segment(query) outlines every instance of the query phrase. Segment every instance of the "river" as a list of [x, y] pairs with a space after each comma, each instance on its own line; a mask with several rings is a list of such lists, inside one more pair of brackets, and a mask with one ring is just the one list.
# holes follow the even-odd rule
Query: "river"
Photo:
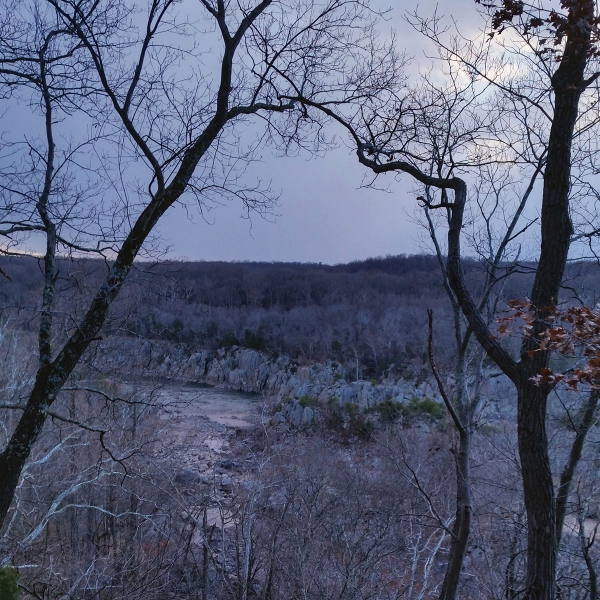
[[160, 421], [160, 437], [184, 465], [208, 460], [208, 454], [222, 454], [228, 451], [229, 443], [234, 430], [244, 430], [259, 422], [262, 408], [265, 403], [264, 397], [257, 394], [246, 393], [193, 383], [161, 382], [158, 387], [147, 388], [153, 394], [155, 404], [161, 407], [158, 413]]
[[233, 427], [247, 427], [256, 422], [265, 399], [260, 395], [224, 389], [202, 384], [190, 383], [173, 383], [169, 382], [158, 390], [157, 397], [168, 413], [181, 415], [191, 419], [205, 417], [218, 424]]

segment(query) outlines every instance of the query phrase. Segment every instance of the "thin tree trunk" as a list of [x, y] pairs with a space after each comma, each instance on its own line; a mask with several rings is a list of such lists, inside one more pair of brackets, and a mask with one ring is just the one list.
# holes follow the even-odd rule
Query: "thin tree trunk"
[[546, 427], [547, 392], [534, 384], [531, 380], [526, 380], [518, 389], [518, 443], [524, 491], [524, 500], [527, 517], [527, 567], [525, 600], [553, 600], [555, 593], [556, 550], [554, 485], [550, 465]]
[[589, 584], [589, 600], [597, 600], [598, 594], [598, 580], [593, 558], [590, 555], [590, 549], [594, 543], [598, 527], [595, 528], [590, 539], [585, 536], [585, 513], [581, 513], [579, 516], [579, 536], [583, 555], [588, 572]]
[[452, 540], [450, 548], [450, 555], [439, 600], [455, 600], [460, 579], [464, 559], [470, 536], [472, 513], [472, 505], [470, 475], [470, 457], [471, 433], [464, 428], [459, 434], [459, 446], [456, 456], [457, 484], [456, 505], [456, 517], [453, 530], [455, 536]]
[[[459, 343], [459, 350], [455, 367], [456, 383], [456, 398], [452, 402], [447, 393], [436, 364], [433, 349], [433, 312], [430, 308], [428, 312], [428, 351], [429, 361], [441, 395], [453, 423], [459, 435], [459, 448], [455, 455], [456, 469], [456, 514], [453, 530], [453, 535], [450, 547], [449, 558], [440, 595], [440, 600], [455, 600], [460, 579], [464, 558], [470, 535], [472, 512], [472, 501], [470, 471], [472, 428], [473, 414], [477, 405], [468, 403], [465, 374], [466, 354], [460, 350], [462, 344]], [[456, 324], [457, 341], [460, 340], [460, 323]]]
[[207, 535], [208, 531], [207, 512], [208, 506], [205, 504], [203, 512], [203, 523], [202, 527], [203, 543], [202, 563], [201, 586], [201, 596], [202, 600], [207, 600], [208, 584], [208, 544]]
[[584, 443], [588, 433], [595, 422], [595, 417], [598, 401], [600, 398], [600, 390], [592, 390], [585, 405], [581, 422], [577, 427], [576, 436], [573, 442], [568, 460], [562, 472], [556, 498], [556, 533], [557, 545], [560, 545], [569, 493], [574, 473], [580, 459], [582, 452]]

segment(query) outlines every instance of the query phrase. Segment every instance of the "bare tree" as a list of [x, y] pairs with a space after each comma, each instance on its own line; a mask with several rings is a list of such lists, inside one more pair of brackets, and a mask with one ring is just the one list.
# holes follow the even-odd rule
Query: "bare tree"
[[[441, 395], [460, 440], [455, 450], [456, 466], [456, 514], [444, 584], [440, 597], [449, 600], [456, 597], [465, 554], [470, 535], [473, 509], [472, 501], [471, 468], [472, 439], [477, 425], [479, 408], [483, 397], [485, 377], [483, 368], [485, 352], [475, 341], [472, 328], [464, 321], [460, 305], [450, 283], [445, 256], [445, 248], [437, 230], [448, 227], [449, 210], [439, 220], [429, 207], [435, 202], [428, 186], [421, 200], [425, 220], [424, 224], [441, 270], [443, 286], [452, 308], [455, 351], [451, 385], [448, 389], [436, 364], [433, 341], [433, 311], [429, 309], [429, 361]], [[493, 325], [504, 286], [512, 273], [519, 270], [519, 250], [517, 245], [527, 226], [518, 232], [517, 227], [529, 199], [540, 169], [534, 169], [529, 181], [522, 186], [515, 185], [509, 173], [499, 165], [484, 165], [475, 175], [475, 207], [469, 220], [469, 226], [473, 233], [470, 240], [485, 273], [477, 298], [478, 307], [488, 326]], [[472, 123], [472, 129], [464, 128], [456, 137], [451, 129], [438, 128], [436, 121], [452, 122], [470, 106], [474, 106], [481, 92], [473, 82], [461, 83], [458, 71], [451, 61], [445, 65], [450, 80], [443, 93], [435, 96], [433, 116], [429, 110], [424, 118], [428, 120], [427, 129], [431, 144], [439, 144], [440, 150], [431, 157], [430, 175], [443, 175], [446, 159], [461, 146], [463, 139], [477, 134], [477, 129], [486, 123], [478, 120]], [[426, 77], [425, 86], [434, 92], [435, 85]], [[497, 231], [498, 220], [505, 229], [500, 235]]]
[[[333, 115], [347, 128], [357, 149], [359, 161], [376, 174], [405, 171], [421, 184], [439, 192], [435, 201], [424, 200], [429, 209], [445, 210], [449, 213], [446, 269], [450, 286], [474, 335], [490, 357], [514, 384], [518, 395], [519, 446], [528, 530], [526, 589], [524, 599], [554, 599], [557, 547], [555, 493], [550, 463], [546, 425], [547, 400], [551, 386], [537, 385], [532, 379], [548, 365], [549, 352], [538, 352], [540, 337], [548, 327], [548, 311], [556, 303], [573, 236], [570, 208], [576, 190], [593, 187], [588, 178], [596, 169], [596, 154], [585, 144], [598, 125], [595, 52], [597, 17], [595, 5], [588, 0], [564, 3], [564, 14], [541, 6], [505, 0], [499, 7], [490, 6], [491, 26], [489, 37], [500, 41], [500, 54], [493, 54], [491, 43], [459, 40], [445, 44], [438, 20], [413, 19], [414, 24], [437, 45], [442, 54], [462, 67], [466, 76], [477, 82], [486, 101], [486, 89], [497, 99], [468, 114], [458, 110], [452, 123], [439, 122], [439, 144], [432, 141], [429, 113], [439, 111], [446, 100], [442, 92], [437, 103], [430, 103], [419, 90], [393, 102], [393, 113], [374, 109], [361, 121], [340, 112]], [[524, 167], [532, 177], [536, 170], [543, 175], [539, 251], [530, 298], [536, 314], [531, 332], [523, 338], [519, 359], [497, 339], [468, 286], [462, 267], [461, 250], [468, 198], [468, 170], [494, 161]], [[430, 173], [431, 160], [447, 149], [443, 172]], [[442, 130], [452, 130], [450, 145]]]
[[[24, 96], [44, 122], [42, 140], [28, 144], [21, 155], [17, 145], [6, 169], [12, 177], [4, 189], [0, 230], [5, 240], [4, 253], [26, 251], [26, 237], [40, 232], [44, 240], [44, 289], [39, 309], [38, 364], [21, 416], [0, 455], [0, 524], [5, 520], [21, 472], [57, 396], [89, 348], [100, 338], [110, 310], [137, 256], [150, 242], [151, 232], [168, 209], [192, 193], [205, 208], [208, 201], [230, 195], [242, 200], [246, 210], [266, 211], [271, 198], [266, 188], [243, 186], [240, 177], [257, 144], [267, 139], [287, 152], [319, 148], [326, 144], [321, 116], [290, 98], [299, 89], [314, 102], [340, 104], [375, 94], [379, 88], [393, 84], [401, 64], [391, 47], [375, 41], [374, 15], [362, 1], [339, 1], [289, 3], [270, 0], [236, 6], [222, 0], [201, 2], [202, 11], [171, 0], [153, 0], [143, 9], [126, 2], [90, 2], [86, 0], [48, 0], [31, 8], [6, 1], [1, 35], [0, 73], [6, 92]], [[56, 317], [57, 252], [93, 253], [107, 260], [106, 274], [80, 310], [66, 318], [66, 328], [60, 331]], [[69, 131], [92, 131], [91, 135], [62, 147], [60, 158], [57, 131], [64, 127], [66, 139]], [[252, 115], [264, 126], [244, 151], [243, 134]], [[206, 55], [209, 43], [219, 53]], [[89, 174], [90, 182], [81, 179], [81, 172]]]

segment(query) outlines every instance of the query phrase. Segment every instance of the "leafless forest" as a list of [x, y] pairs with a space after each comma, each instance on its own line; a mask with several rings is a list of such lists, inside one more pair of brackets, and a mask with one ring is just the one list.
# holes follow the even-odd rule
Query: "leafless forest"
[[[238, 345], [269, 355], [289, 354], [299, 367], [333, 359], [347, 366], [348, 377], [354, 378], [357, 352], [361, 377], [374, 383], [400, 377], [414, 384], [433, 381], [428, 355], [426, 307], [434, 310], [436, 365], [450, 383], [453, 369], [451, 313], [434, 256], [398, 256], [341, 265], [190, 263], [139, 264], [131, 276], [105, 330], [104, 351], [89, 352], [75, 377], [56, 403], [28, 462], [2, 537], [4, 562], [18, 567], [21, 597], [38, 599], [285, 598], [433, 598], [439, 595], [447, 566], [456, 508], [455, 462], [459, 439], [437, 392], [432, 403], [414, 402], [403, 408], [391, 402], [368, 408], [304, 398], [319, 417], [299, 429], [269, 421], [281, 400], [257, 397], [251, 426], [216, 427], [203, 420], [189, 421], [178, 440], [176, 418], [190, 400], [170, 406], [163, 401], [177, 383], [150, 378], [142, 369], [110, 372], [131, 340], [140, 339], [164, 350], [189, 356], [201, 348], [217, 351]], [[516, 399], [507, 382], [491, 364], [482, 367], [494, 383], [482, 386], [472, 447], [473, 524], [457, 591], [461, 598], [517, 598], [523, 585], [526, 532], [516, 435]], [[5, 400], [4, 435], [14, 426], [12, 416], [35, 373], [34, 351], [38, 292], [44, 281], [37, 258], [3, 259], [2, 302], [2, 388]], [[556, 580], [565, 598], [588, 598], [599, 556], [594, 541], [599, 516], [597, 432], [589, 433], [569, 498]], [[566, 464], [581, 414], [581, 393], [562, 394], [551, 403], [549, 422], [553, 467], [558, 475]], [[70, 319], [107, 266], [90, 260], [61, 260], [58, 288], [65, 291], [64, 315]], [[598, 266], [588, 262], [569, 266], [565, 299], [597, 291]], [[523, 273], [504, 289], [508, 298], [521, 297], [532, 276]], [[468, 268], [472, 286], [482, 285], [483, 270], [474, 260]], [[206, 446], [206, 440], [219, 439], [225, 446]], [[136, 365], [139, 357], [127, 357], [127, 365]]]
[[[286, 263], [262, 263], [162, 262], [137, 264], [119, 298], [107, 331], [109, 336], [127, 336], [172, 343], [190, 353], [200, 348], [211, 350], [236, 345], [276, 354], [284, 354], [303, 363], [337, 360], [351, 367], [359, 360], [361, 379], [379, 379], [392, 366], [399, 373], [405, 371], [408, 378], [415, 378], [422, 369], [428, 370], [427, 347], [427, 308], [434, 309], [436, 324], [436, 359], [449, 367], [454, 359], [451, 306], [443, 286], [439, 266], [434, 256], [418, 255], [379, 258], [336, 266]], [[22, 330], [34, 333], [38, 325], [35, 319], [44, 282], [39, 261], [34, 258], [0, 259], [0, 267], [12, 279], [0, 278], [0, 299], [6, 321], [18, 321]], [[61, 260], [57, 285], [61, 304], [57, 309], [69, 315], [85, 302], [107, 270], [102, 261], [80, 260]], [[568, 301], [577, 297], [594, 306], [600, 287], [600, 273], [593, 261], [569, 265], [561, 297]], [[520, 273], [513, 274], [503, 289], [501, 301], [525, 297], [531, 284], [531, 268], [524, 264]], [[480, 262], [465, 261], [465, 271], [476, 294], [483, 289], [485, 270]]]
[[[366, 0], [0, 0], [0, 600], [270, 599], [414, 599], [598, 600], [598, 404], [600, 400], [599, 248], [600, 16], [594, 0], [505, 0], [450, 6], [450, 15], [406, 5], [400, 14]], [[273, 216], [278, 193], [254, 168], [264, 154], [315, 159], [341, 146], [351, 151], [365, 186], [394, 192], [400, 179], [405, 191], [402, 201], [428, 255], [378, 258], [345, 265], [168, 262], [158, 232], [177, 206], [203, 218], [214, 207], [234, 201], [245, 217]], [[423, 43], [423, 56], [413, 56], [408, 38]]]

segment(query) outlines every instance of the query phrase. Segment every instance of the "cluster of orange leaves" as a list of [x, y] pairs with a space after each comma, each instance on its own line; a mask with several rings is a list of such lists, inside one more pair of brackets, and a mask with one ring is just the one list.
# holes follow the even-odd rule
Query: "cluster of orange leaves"
[[549, 46], [537, 51], [539, 55], [552, 54], [560, 61], [561, 47], [565, 38], [573, 33], [577, 37], [587, 30], [591, 30], [592, 34], [588, 50], [588, 56], [600, 56], [600, 50], [598, 46], [598, 31], [600, 24], [600, 16], [595, 15], [587, 3], [576, 0], [559, 0], [563, 12], [552, 9], [545, 14], [530, 3], [526, 5], [523, 0], [502, 0], [497, 4], [489, 3], [484, 0], [474, 0], [487, 8], [495, 9], [492, 16], [492, 32], [487, 34], [490, 39], [494, 37], [496, 33], [501, 33], [509, 26], [520, 27], [522, 32], [526, 35], [536, 32], [541, 47], [549, 43]]
[[[564, 356], [580, 357], [580, 364], [564, 373], [556, 372], [549, 367], [544, 368], [532, 379], [539, 385], [555, 385], [562, 382], [575, 391], [582, 384], [600, 390], [600, 310], [582, 306], [560, 310], [555, 308], [545, 309], [543, 318], [547, 326], [539, 340], [538, 347], [528, 353], [532, 356], [538, 352], [547, 351], [554, 352]], [[529, 300], [514, 300], [509, 303], [506, 316], [498, 319], [498, 333], [507, 334], [516, 323], [523, 335], [531, 335], [535, 318], [535, 310]]]

